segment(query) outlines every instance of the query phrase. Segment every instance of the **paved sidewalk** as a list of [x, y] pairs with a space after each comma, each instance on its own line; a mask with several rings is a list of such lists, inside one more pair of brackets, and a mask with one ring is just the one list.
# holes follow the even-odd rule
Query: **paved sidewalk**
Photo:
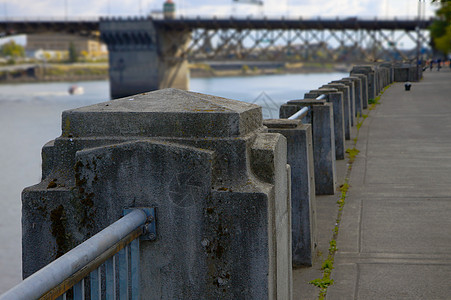
[[[451, 299], [451, 73], [448, 68], [441, 71], [425, 72], [423, 81], [412, 84], [412, 91], [404, 91], [403, 83], [395, 83], [383, 94], [381, 102], [365, 121], [360, 130], [356, 147], [361, 151], [354, 162], [349, 181], [350, 186], [339, 230], [334, 268], [331, 276], [335, 282], [328, 290], [327, 300], [372, 299], [423, 299]], [[302, 297], [294, 299], [311, 299]]]

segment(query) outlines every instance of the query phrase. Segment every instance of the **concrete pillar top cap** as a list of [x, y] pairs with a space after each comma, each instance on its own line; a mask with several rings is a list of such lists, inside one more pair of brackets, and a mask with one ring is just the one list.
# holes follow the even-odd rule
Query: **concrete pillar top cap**
[[268, 127], [269, 128], [295, 128], [302, 124], [303, 123], [299, 120], [281, 119], [267, 119], [263, 121], [264, 125]]
[[346, 86], [348, 86], [352, 84], [351, 80], [343, 78], [344, 79], [339, 80], [335, 80], [330, 82], [329, 84], [342, 84]]
[[292, 100], [288, 101], [287, 104], [292, 105], [299, 105], [303, 106], [316, 105], [323, 105], [328, 102], [325, 100], [318, 100], [310, 98], [306, 98], [308, 99], [304, 99]]
[[175, 89], [165, 89], [152, 92], [144, 93], [63, 112], [63, 136], [81, 137], [102, 136], [134, 136], [157, 137], [231, 137], [241, 136], [262, 127], [262, 115], [260, 106], [253, 104], [214, 96]]
[[334, 88], [325, 88], [321, 87], [321, 88], [313, 90], [312, 90], [308, 93], [325, 93], [323, 94], [334, 93], [339, 92], [338, 89]]
[[350, 80], [354, 81], [357, 80], [361, 80], [361, 77], [364, 76], [366, 77], [366, 75], [362, 74], [352, 74], [352, 76], [346, 77], [342, 79], [346, 80]]
[[374, 72], [374, 67], [371, 65], [357, 65], [359, 66], [354, 66], [351, 72], [351, 73], [357, 71], [361, 71]]
[[337, 82], [332, 82], [334, 83], [329, 83], [322, 86], [321, 88], [333, 88], [338, 89], [345, 88], [346, 86], [345, 84]]

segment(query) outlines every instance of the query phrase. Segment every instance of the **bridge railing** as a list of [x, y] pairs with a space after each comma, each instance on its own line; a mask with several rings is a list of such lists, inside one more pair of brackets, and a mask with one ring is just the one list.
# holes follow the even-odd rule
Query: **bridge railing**
[[[0, 300], [41, 299], [66, 299], [67, 293], [73, 293], [73, 299], [85, 299], [85, 287], [90, 286], [90, 299], [116, 299], [116, 294], [122, 299], [139, 299], [139, 239], [152, 239], [156, 238], [155, 227], [155, 212], [153, 208], [142, 208], [125, 210], [126, 215], [89, 239], [24, 280], [19, 284], [0, 296]], [[104, 276], [105, 288], [102, 290], [102, 273]], [[116, 290], [116, 278], [119, 279], [119, 291]], [[106, 271], [102, 272], [102, 265]], [[104, 298], [101, 296], [104, 290]]]

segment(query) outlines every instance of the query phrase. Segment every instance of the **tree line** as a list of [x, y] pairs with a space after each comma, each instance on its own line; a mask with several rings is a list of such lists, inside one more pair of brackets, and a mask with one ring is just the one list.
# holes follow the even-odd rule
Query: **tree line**
[[451, 53], [451, 0], [433, 0], [432, 2], [436, 4], [438, 8], [436, 12], [436, 18], [430, 29], [432, 39], [433, 47], [438, 50], [444, 53], [445, 55]]

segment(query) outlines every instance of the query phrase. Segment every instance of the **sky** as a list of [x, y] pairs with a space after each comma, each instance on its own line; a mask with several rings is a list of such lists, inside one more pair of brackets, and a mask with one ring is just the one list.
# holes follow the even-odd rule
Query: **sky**
[[[395, 17], [402, 18], [408, 17], [412, 18], [418, 15], [418, 1], [424, 1], [426, 17], [433, 16], [435, 8], [430, 4], [430, 0], [263, 0], [264, 4], [262, 8], [254, 5], [242, 4], [237, 4], [230, 0], [174, 0], [178, 14], [188, 16], [209, 16], [214, 15], [221, 17], [233, 15], [238, 16], [251, 15], [255, 17], [265, 15], [269, 17], [278, 17], [282, 16], [291, 18], [334, 17], [391, 18]], [[152, 11], [161, 10], [164, 0], [27, 0], [2, 0], [0, 8], [0, 19], [8, 18], [17, 19], [82, 18], [105, 16], [125, 16], [147, 15]]]

